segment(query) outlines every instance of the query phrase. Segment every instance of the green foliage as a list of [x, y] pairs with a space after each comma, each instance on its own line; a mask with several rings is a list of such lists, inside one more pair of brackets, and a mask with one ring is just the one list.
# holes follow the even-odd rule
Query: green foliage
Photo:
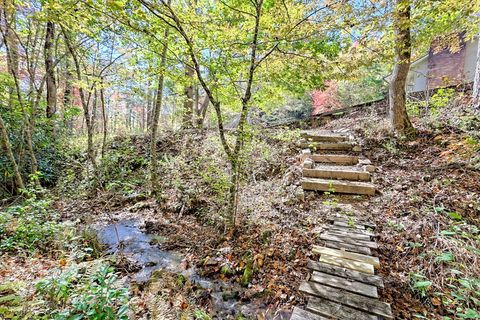
[[49, 252], [58, 245], [57, 239], [61, 230], [61, 226], [58, 222], [58, 216], [56, 212], [51, 209], [52, 200], [47, 198], [45, 199], [39, 199], [35, 194], [31, 194], [22, 204], [7, 208], [5, 211], [0, 212], [0, 251], [7, 252], [14, 252], [25, 251], [32, 252], [36, 251], [45, 252]]
[[210, 320], [212, 319], [205, 311], [201, 310], [196, 310], [194, 313], [194, 318], [197, 320]]
[[93, 267], [89, 267], [76, 265], [71, 266], [57, 275], [53, 275], [48, 278], [42, 280], [36, 285], [37, 291], [49, 304], [48, 313], [53, 319], [64, 320], [70, 319], [123, 320], [127, 319], [129, 295], [128, 289], [117, 286], [117, 277], [112, 268], [102, 263]]
[[24, 307], [25, 301], [24, 297], [21, 292], [25, 289], [25, 285], [23, 283], [15, 282], [7, 282], [0, 285], [0, 319], [23, 319], [18, 316], [22, 314], [26, 317], [22, 318], [26, 320], [28, 316], [32, 316], [29, 313], [25, 314], [25, 309]]
[[445, 252], [436, 256], [434, 261], [438, 263], [443, 263], [447, 264], [452, 262], [456, 259], [455, 258], [453, 254], [454, 253], [449, 252]]
[[449, 103], [454, 96], [455, 94], [455, 89], [447, 88], [440, 88], [442, 89], [438, 89], [429, 99], [428, 102], [428, 106], [430, 111], [433, 116], [437, 116], [443, 108], [445, 108]]
[[432, 285], [432, 282], [426, 279], [427, 278], [423, 275], [418, 273], [411, 273], [410, 276], [410, 285], [412, 290], [416, 293], [422, 298], [425, 298]]
[[398, 232], [404, 231], [406, 228], [404, 224], [400, 222], [401, 223], [395, 223], [395, 221], [390, 220], [387, 222], [387, 226], [397, 231]]

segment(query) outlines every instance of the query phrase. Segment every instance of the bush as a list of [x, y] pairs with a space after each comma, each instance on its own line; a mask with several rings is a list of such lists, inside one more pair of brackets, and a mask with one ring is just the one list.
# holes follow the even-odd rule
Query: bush
[[10, 207], [0, 213], [0, 252], [16, 252], [24, 250], [31, 252], [38, 250], [42, 252], [50, 251], [55, 245], [55, 240], [60, 230], [57, 213], [51, 209], [51, 199], [37, 199], [36, 195], [32, 195], [19, 205]]
[[37, 283], [36, 288], [41, 297], [46, 300], [49, 308], [45, 311], [51, 319], [72, 319], [79, 320], [83, 319], [100, 320], [123, 320], [127, 318], [129, 296], [128, 289], [116, 286], [118, 278], [114, 272], [113, 268], [103, 263], [100, 263], [93, 267], [89, 266], [72, 265], [58, 275], [53, 275]]

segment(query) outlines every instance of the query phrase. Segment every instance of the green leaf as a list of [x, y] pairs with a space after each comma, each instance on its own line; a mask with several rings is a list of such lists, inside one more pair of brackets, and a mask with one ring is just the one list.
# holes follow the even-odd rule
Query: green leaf
[[414, 288], [419, 289], [425, 289], [431, 286], [432, 284], [432, 282], [430, 281], [418, 281], [420, 282], [415, 282], [414, 287]]
[[462, 218], [463, 217], [459, 214], [455, 212], [448, 212], [447, 215], [449, 217], [452, 219], [457, 220], [461, 220]]

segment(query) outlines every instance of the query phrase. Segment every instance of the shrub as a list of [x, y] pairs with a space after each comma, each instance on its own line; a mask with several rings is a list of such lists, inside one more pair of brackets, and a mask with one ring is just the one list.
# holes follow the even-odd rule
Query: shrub
[[29, 197], [20, 205], [10, 207], [0, 213], [0, 251], [9, 252], [17, 252], [23, 250], [31, 252], [38, 250], [44, 252], [51, 250], [55, 243], [55, 239], [60, 230], [57, 213], [51, 209], [51, 199], [39, 199], [34, 195]]
[[48, 308], [46, 312], [51, 318], [61, 320], [72, 319], [79, 320], [83, 319], [100, 320], [122, 320], [127, 319], [129, 295], [127, 288], [123, 288], [116, 285], [118, 279], [112, 268], [104, 263], [100, 263], [95, 266], [88, 266], [72, 265], [61, 273], [42, 280], [36, 284], [37, 292], [48, 302]]

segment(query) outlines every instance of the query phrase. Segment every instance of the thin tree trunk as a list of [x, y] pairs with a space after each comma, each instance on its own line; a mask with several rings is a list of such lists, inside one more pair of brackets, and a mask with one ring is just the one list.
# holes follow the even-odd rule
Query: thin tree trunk
[[[78, 88], [83, 111], [84, 113], [84, 120], [86, 125], [87, 131], [87, 154], [90, 161], [94, 169], [95, 173], [97, 172], [97, 166], [95, 157], [95, 153], [93, 147], [93, 130], [92, 121], [89, 110], [84, 90], [81, 85]], [[62, 29], [64, 36], [65, 42], [74, 62], [76, 72], [77, 80], [81, 82], [82, 80], [82, 75], [79, 61], [75, 51], [65, 30]]]
[[395, 43], [396, 63], [393, 70], [392, 79], [389, 90], [389, 100], [391, 125], [394, 132], [401, 135], [408, 135], [413, 134], [414, 130], [407, 113], [406, 108], [406, 82], [410, 65], [411, 54], [410, 15], [410, 0], [396, 0], [396, 4], [393, 16], [395, 31]]
[[241, 152], [243, 148], [245, 140], [245, 128], [249, 109], [249, 105], [252, 94], [252, 89], [256, 64], [257, 64], [256, 55], [258, 44], [258, 40], [260, 24], [261, 12], [263, 4], [263, 0], [259, 0], [256, 4], [255, 26], [253, 36], [253, 40], [251, 45], [250, 64], [246, 89], [242, 101], [242, 107], [237, 132], [236, 142], [231, 159], [231, 164], [232, 168], [229, 205], [229, 210], [232, 216], [231, 217], [232, 232], [235, 232], [236, 225], [239, 221], [238, 216], [238, 207], [239, 181], [239, 177], [241, 170]]
[[[191, 128], [193, 125], [193, 106], [194, 108], [193, 94], [194, 92], [193, 85], [189, 84], [189, 85], [185, 86], [184, 90], [185, 98], [184, 104], [183, 125], [182, 123], [183, 128]], [[191, 82], [195, 72], [193, 68], [187, 65], [185, 65], [185, 74], [187, 77], [189, 82]]]
[[202, 128], [204, 124], [204, 119], [205, 121], [206, 114], [210, 100], [208, 96], [205, 96], [203, 101], [202, 102], [198, 107], [196, 111], [197, 115], [196, 124], [198, 128]]
[[57, 91], [55, 77], [55, 70], [53, 62], [53, 42], [55, 35], [55, 26], [53, 22], [49, 21], [47, 22], [46, 31], [44, 49], [45, 64], [46, 74], [46, 87], [47, 101], [46, 114], [47, 118], [52, 118], [56, 112], [56, 101]]
[[7, 41], [9, 32], [11, 34], [10, 26], [5, 15], [6, 31], [1, 30], [6, 50], [7, 59], [8, 61], [9, 71], [14, 81], [14, 86], [16, 93], [16, 97], [22, 113], [24, 125], [25, 139], [26, 144], [28, 153], [30, 157], [31, 163], [31, 173], [36, 174], [38, 170], [38, 163], [33, 149], [32, 132], [32, 123], [28, 116], [22, 96], [19, 82], [18, 73], [18, 69], [15, 68], [17, 62], [17, 68], [18, 66], [18, 61], [15, 63], [12, 59], [12, 55], [9, 42]]
[[101, 102], [101, 107], [103, 122], [103, 128], [102, 147], [101, 152], [102, 160], [105, 154], [105, 150], [107, 134], [107, 116], [105, 106], [104, 90], [103, 85], [103, 79], [102, 77], [101, 82], [100, 96]]
[[476, 65], [474, 78], [473, 89], [473, 95], [472, 93], [473, 98], [474, 108], [479, 109], [480, 109], [480, 32], [477, 37], [478, 44], [477, 46]]
[[3, 119], [0, 114], [0, 135], [1, 143], [3, 147], [6, 152], [7, 157], [10, 161], [12, 165], [15, 178], [16, 188], [17, 186], [17, 192], [18, 192], [25, 187], [16, 161], [11, 148], [11, 145], [7, 130]]
[[[12, 73], [18, 74], [19, 66], [18, 39], [9, 29], [16, 29], [16, 11], [15, 6], [13, 2], [8, 0], [2, 0], [2, 9], [0, 13], [3, 17], [2, 16], [3, 23], [5, 26], [5, 32], [2, 32], [4, 39], [4, 44], [10, 49], [7, 53], [7, 66], [8, 70]], [[15, 88], [10, 86], [9, 91], [9, 108], [12, 109], [16, 96]]]
[[73, 129], [73, 118], [67, 119], [64, 114], [68, 114], [67, 110], [71, 107], [72, 99], [72, 90], [73, 92], [72, 83], [72, 74], [70, 70], [69, 60], [70, 59], [66, 58], [66, 64], [65, 69], [66, 67], [65, 78], [65, 86], [63, 98], [64, 119], [64, 123], [67, 128], [71, 130]]
[[[159, 76], [158, 81], [157, 89], [156, 98], [153, 110], [153, 116], [152, 121], [150, 153], [151, 153], [150, 166], [151, 187], [151, 191], [154, 195], [156, 192], [158, 179], [157, 172], [158, 171], [157, 164], [157, 140], [158, 122], [162, 105], [163, 92], [164, 82], [164, 70], [166, 63], [167, 53], [168, 47], [166, 43], [163, 47], [161, 54], [160, 68], [162, 69]], [[165, 42], [167, 42], [169, 31], [170, 30], [166, 29], [164, 35]]]

